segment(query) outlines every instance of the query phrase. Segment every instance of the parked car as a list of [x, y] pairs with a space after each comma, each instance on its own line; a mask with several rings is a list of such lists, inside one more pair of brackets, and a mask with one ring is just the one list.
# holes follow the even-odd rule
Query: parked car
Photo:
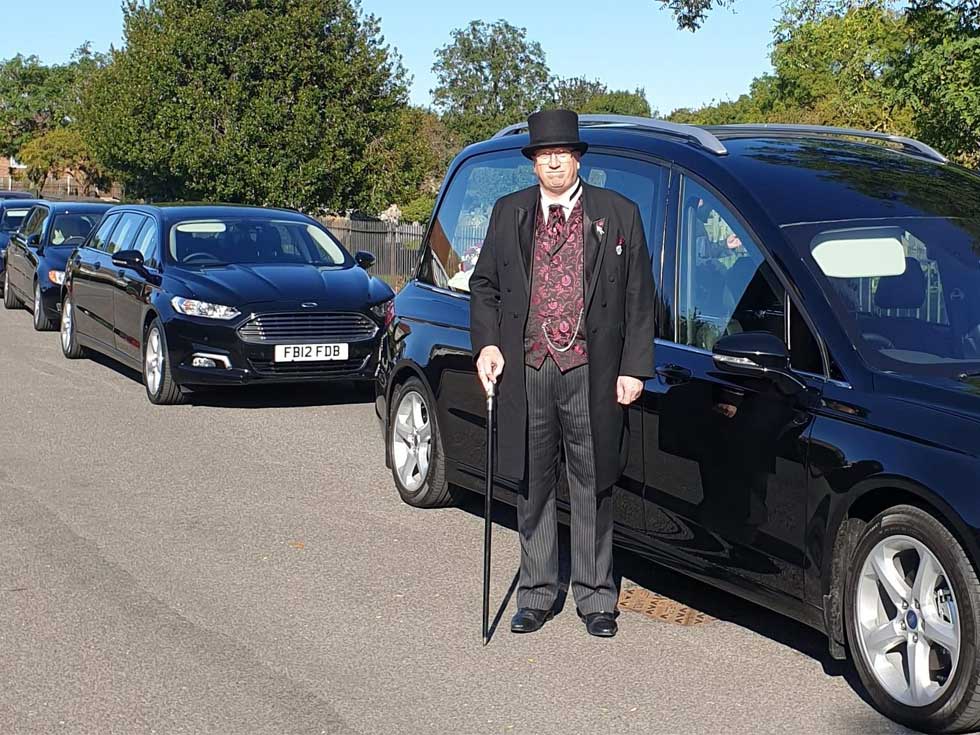
[[[627, 413], [629, 459], [615, 495], [617, 540], [651, 559], [788, 615], [826, 634], [833, 658], [850, 656], [874, 702], [889, 718], [928, 731], [963, 731], [980, 726], [980, 584], [978, 578], [980, 519], [980, 245], [980, 175], [955, 165], [917, 141], [868, 132], [798, 126], [726, 126], [705, 128], [614, 116], [582, 116], [583, 137], [589, 144], [580, 173], [592, 185], [614, 188], [640, 205], [657, 286], [656, 374]], [[537, 182], [520, 149], [528, 141], [520, 124], [466, 149], [452, 162], [424, 241], [417, 273], [394, 300], [394, 315], [383, 342], [376, 397], [394, 482], [404, 501], [423, 508], [450, 503], [450, 483], [478, 492], [483, 491], [486, 408], [470, 349], [468, 280], [496, 198]], [[517, 486], [501, 479], [499, 495], [513, 503]], [[526, 309], [500, 318], [527, 319]]]
[[9, 190], [0, 190], [0, 200], [15, 199], [23, 199], [27, 200], [35, 198], [33, 194], [29, 192]]
[[65, 264], [72, 251], [82, 243], [111, 205], [96, 203], [71, 203], [37, 202], [30, 210], [17, 231], [12, 235], [6, 251], [4, 274], [4, 306], [9, 309], [19, 308], [29, 302], [32, 306], [34, 327], [39, 331], [54, 330], [58, 324]]
[[180, 403], [185, 388], [253, 383], [348, 380], [370, 384], [376, 370], [380, 338], [393, 293], [383, 281], [366, 272], [375, 262], [372, 254], [360, 251], [353, 257], [316, 219], [288, 210], [209, 205], [116, 206], [68, 262], [60, 333], [64, 355], [75, 359], [91, 348], [142, 372], [148, 399], [155, 404]]
[[6, 248], [12, 233], [17, 230], [34, 204], [40, 203], [41, 200], [14, 198], [0, 198], [0, 293], [2, 293], [3, 273], [5, 265], [5, 258]]

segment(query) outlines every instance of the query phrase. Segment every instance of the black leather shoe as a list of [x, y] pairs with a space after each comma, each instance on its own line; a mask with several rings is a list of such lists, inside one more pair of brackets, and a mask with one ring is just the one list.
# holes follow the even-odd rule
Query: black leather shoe
[[553, 617], [553, 611], [530, 608], [519, 608], [513, 617], [511, 623], [511, 632], [516, 633], [530, 633], [538, 630], [549, 620]]
[[618, 626], [615, 620], [615, 613], [603, 611], [584, 615], [580, 615], [584, 622], [587, 630], [590, 635], [601, 637], [611, 637], [615, 636], [618, 630]]

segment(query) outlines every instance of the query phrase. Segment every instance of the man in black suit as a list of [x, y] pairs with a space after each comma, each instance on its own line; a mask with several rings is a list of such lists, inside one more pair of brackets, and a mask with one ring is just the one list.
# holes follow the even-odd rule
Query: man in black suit
[[650, 259], [637, 205], [617, 193], [586, 184], [579, 177], [579, 162], [588, 145], [579, 139], [577, 114], [566, 110], [546, 110], [529, 116], [530, 141], [522, 153], [533, 161], [539, 185], [503, 197], [495, 204], [479, 258], [471, 278], [471, 336], [478, 374], [485, 387], [495, 382], [498, 396], [498, 473], [527, 483], [518, 501], [518, 522], [522, 549], [517, 611], [510, 630], [523, 633], [536, 631], [551, 617], [558, 590], [557, 518], [555, 502], [560, 449], [563, 442], [571, 505], [571, 587], [578, 611], [591, 635], [615, 636], [617, 592], [612, 572], [612, 487], [626, 464], [625, 408], [641, 394], [644, 379], [653, 377], [654, 295]]

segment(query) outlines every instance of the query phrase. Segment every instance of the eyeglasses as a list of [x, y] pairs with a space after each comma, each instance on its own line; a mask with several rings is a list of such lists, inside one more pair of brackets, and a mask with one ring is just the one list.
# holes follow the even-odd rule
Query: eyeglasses
[[566, 151], [557, 152], [557, 151], [550, 152], [539, 152], [534, 155], [536, 162], [542, 164], [550, 162], [553, 155], [560, 163], [567, 163], [573, 156], [572, 152]]

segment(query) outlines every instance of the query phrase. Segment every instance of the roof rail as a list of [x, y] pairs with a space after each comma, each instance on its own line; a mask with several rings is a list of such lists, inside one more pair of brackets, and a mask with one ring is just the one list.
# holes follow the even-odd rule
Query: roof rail
[[923, 156], [932, 160], [948, 164], [948, 159], [930, 146], [920, 141], [911, 138], [879, 132], [837, 127], [815, 125], [797, 124], [761, 123], [749, 124], [732, 124], [708, 126], [709, 130], [740, 132], [766, 131], [780, 133], [799, 133], [813, 135], [844, 136], [886, 141], [899, 145], [907, 152]]
[[[607, 114], [584, 114], [579, 116], [579, 124], [584, 127], [601, 126], [615, 126], [644, 129], [683, 139], [693, 143], [704, 149], [717, 155], [726, 155], [728, 151], [720, 140], [711, 132], [697, 126], [673, 123], [644, 117]], [[526, 121], [505, 127], [496, 133], [492, 138], [499, 138], [509, 135], [518, 134], [527, 130], [528, 126]]]

